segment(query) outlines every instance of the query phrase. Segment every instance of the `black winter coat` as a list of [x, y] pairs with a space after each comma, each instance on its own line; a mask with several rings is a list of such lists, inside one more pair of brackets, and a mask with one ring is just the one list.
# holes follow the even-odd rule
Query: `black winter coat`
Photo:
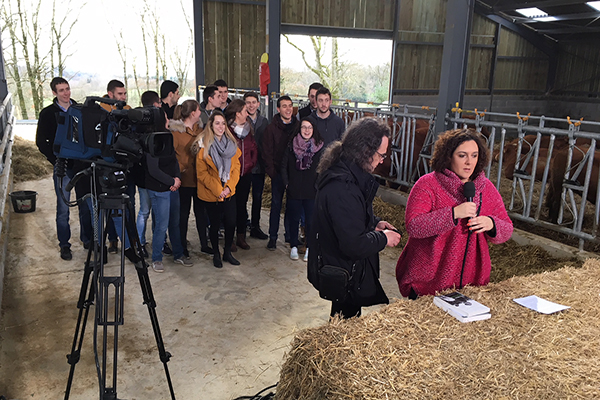
[[374, 230], [378, 221], [374, 216], [372, 203], [379, 185], [372, 176], [356, 165], [341, 160], [320, 175], [317, 182], [317, 193], [309, 240], [308, 278], [315, 288], [319, 289], [318, 274], [319, 264], [318, 255], [322, 255], [323, 265], [331, 265], [345, 268], [352, 276], [349, 302], [357, 306], [365, 306], [390, 303], [379, 281], [379, 252], [385, 248], [388, 240], [383, 232]]
[[290, 142], [284, 154], [282, 162], [281, 174], [284, 185], [287, 186], [287, 192], [288, 198], [301, 200], [310, 199], [315, 199], [316, 193], [316, 188], [317, 174], [316, 170], [324, 149], [323, 146], [319, 151], [313, 155], [313, 159], [310, 168], [306, 170], [298, 170], [296, 167], [296, 157], [293, 150], [292, 142]]

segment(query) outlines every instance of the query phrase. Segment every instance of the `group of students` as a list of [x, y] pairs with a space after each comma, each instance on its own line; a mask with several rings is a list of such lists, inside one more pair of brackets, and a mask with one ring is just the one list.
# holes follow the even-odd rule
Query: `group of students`
[[[260, 113], [260, 96], [254, 92], [247, 92], [242, 99], [229, 100], [226, 82], [220, 80], [204, 88], [202, 104], [191, 98], [174, 107], [163, 100], [170, 95], [176, 105], [179, 95], [174, 82], [166, 81], [161, 87], [161, 98], [156, 92], [148, 91], [142, 95], [142, 105], [159, 107], [165, 111], [167, 126], [172, 134], [175, 152], [173, 156], [155, 159], [147, 153], [142, 161], [142, 174], [134, 173], [135, 185], [139, 188], [140, 210], [137, 219], [137, 226], [144, 253], [146, 253], [145, 225], [150, 211], [154, 209], [152, 247], [152, 268], [158, 272], [164, 271], [162, 256], [167, 230], [175, 263], [191, 266], [190, 255], [187, 245], [187, 230], [192, 203], [202, 252], [213, 256], [213, 265], [220, 269], [225, 261], [235, 266], [241, 264], [232, 254], [237, 248], [250, 249], [246, 239], [248, 216], [247, 205], [251, 190], [253, 194], [250, 236], [264, 240], [269, 239], [267, 248], [275, 251], [284, 194], [287, 193], [285, 219], [286, 240], [290, 243], [290, 258], [299, 260], [299, 226], [302, 219], [305, 233], [309, 233], [316, 188], [316, 169], [322, 151], [327, 144], [340, 139], [344, 129], [343, 121], [330, 110], [331, 92], [319, 84], [311, 84], [313, 99], [301, 113], [310, 112], [300, 122], [294, 112], [293, 102], [289, 96], [281, 96], [277, 101], [277, 113], [270, 124]], [[266, 173], [270, 176], [272, 191], [268, 236], [260, 228], [260, 211]], [[329, 141], [325, 141], [318, 129], [319, 119], [323, 122]], [[219, 248], [219, 236], [221, 227], [224, 235], [223, 252]], [[308, 260], [308, 246], [302, 258]], [[322, 103], [319, 109], [318, 97]]]

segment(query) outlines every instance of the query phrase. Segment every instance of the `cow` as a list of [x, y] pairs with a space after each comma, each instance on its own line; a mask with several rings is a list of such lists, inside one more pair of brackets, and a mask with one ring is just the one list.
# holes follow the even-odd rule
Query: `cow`
[[[568, 158], [568, 148], [562, 148], [553, 153], [551, 163], [549, 183], [549, 187], [546, 197], [546, 205], [549, 210], [549, 217], [552, 223], [557, 223], [561, 202], [562, 187], [566, 170]], [[595, 204], [598, 187], [598, 183], [600, 160], [600, 152], [595, 151], [587, 196], [587, 200]], [[584, 145], [579, 147], [574, 147], [572, 155], [571, 170], [579, 163], [583, 160], [584, 155], [588, 152], [590, 145]], [[575, 181], [570, 182], [576, 184], [583, 185], [585, 177], [585, 166]]]
[[[414, 146], [411, 153], [403, 148], [406, 143], [400, 143], [399, 146], [400, 150], [406, 155], [404, 156], [412, 157], [412, 162], [403, 165], [408, 165], [410, 171], [414, 171], [418, 163], [419, 157], [429, 130], [429, 120], [417, 119], [415, 121], [415, 127]], [[395, 180], [397, 175], [390, 175], [392, 160], [393, 145], [390, 144], [386, 152], [386, 157], [381, 164], [379, 164], [373, 173], [387, 180]], [[390, 187], [398, 188], [398, 185], [390, 182]], [[388, 117], [388, 124], [393, 123], [392, 119]], [[401, 127], [399, 127], [397, 133], [399, 136]], [[410, 128], [408, 134], [412, 133]], [[393, 133], [393, 125], [391, 128]]]

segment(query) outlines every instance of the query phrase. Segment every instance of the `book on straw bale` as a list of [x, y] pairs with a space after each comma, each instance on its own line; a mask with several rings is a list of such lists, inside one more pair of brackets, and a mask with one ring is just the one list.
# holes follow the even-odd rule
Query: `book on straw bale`
[[491, 318], [490, 309], [486, 306], [458, 292], [453, 292], [448, 294], [435, 296], [433, 300], [434, 304], [463, 323], [484, 320]]

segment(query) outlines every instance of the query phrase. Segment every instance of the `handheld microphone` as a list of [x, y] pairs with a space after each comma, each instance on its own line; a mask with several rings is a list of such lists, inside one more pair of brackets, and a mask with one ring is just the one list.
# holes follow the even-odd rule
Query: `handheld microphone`
[[473, 199], [475, 195], [475, 186], [473, 182], [469, 181], [463, 184], [463, 193], [468, 202], [473, 202]]
[[[472, 202], [475, 195], [475, 184], [471, 181], [467, 181], [463, 186], [463, 193], [468, 202]], [[468, 230], [464, 256], [463, 257], [463, 261], [461, 271], [460, 280], [460, 284], [459, 288], [463, 288], [463, 277], [466, 259], [468, 247], [472, 231]]]

